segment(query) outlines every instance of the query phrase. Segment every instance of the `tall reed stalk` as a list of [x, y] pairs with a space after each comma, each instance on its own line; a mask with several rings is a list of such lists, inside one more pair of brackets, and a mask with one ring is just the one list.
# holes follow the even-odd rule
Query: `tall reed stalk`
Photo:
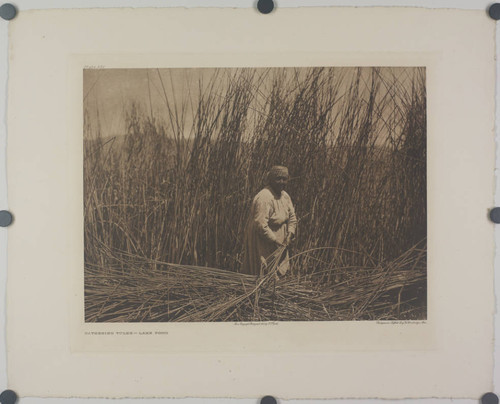
[[[85, 263], [105, 268], [111, 259], [110, 250], [143, 256], [154, 261], [212, 267], [238, 272], [241, 266], [245, 226], [252, 198], [263, 186], [267, 170], [274, 164], [287, 165], [291, 174], [288, 191], [295, 205], [299, 222], [294, 252], [311, 251], [297, 256], [291, 270], [306, 275], [314, 275], [318, 282], [331, 283], [336, 272], [349, 273], [348, 267], [368, 266], [383, 268], [383, 264], [400, 256], [426, 237], [426, 97], [424, 68], [277, 68], [273, 69], [215, 69], [208, 82], [200, 81], [197, 95], [174, 95], [168, 90], [169, 70], [150, 71], [147, 77], [155, 77], [163, 95], [162, 113], [155, 115], [151, 105], [131, 104], [126, 120], [128, 133], [112, 138], [106, 137], [86, 104], [84, 149], [85, 223]], [[122, 272], [134, 271], [123, 263]]]

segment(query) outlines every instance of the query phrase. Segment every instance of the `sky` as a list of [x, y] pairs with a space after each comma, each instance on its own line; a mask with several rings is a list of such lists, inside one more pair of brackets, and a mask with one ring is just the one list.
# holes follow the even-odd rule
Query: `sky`
[[224, 78], [236, 69], [221, 69], [197, 68], [195, 69], [100, 69], [84, 70], [84, 81], [83, 86], [84, 106], [88, 111], [93, 122], [99, 120], [103, 136], [108, 136], [124, 134], [126, 130], [126, 115], [134, 101], [145, 113], [153, 115], [156, 119], [165, 120], [168, 114], [165, 97], [180, 107], [185, 104], [185, 117], [188, 122], [185, 126], [189, 127], [199, 99], [200, 88], [206, 90], [210, 80], [217, 75], [221, 78], [218, 92], [222, 97], [224, 93]]
[[[284, 75], [291, 85], [305, 75], [310, 68], [270, 68], [254, 69], [177, 68], [173, 69], [84, 69], [83, 91], [84, 109], [93, 128], [99, 127], [103, 137], [126, 134], [126, 116], [133, 102], [137, 105], [144, 114], [148, 114], [162, 122], [170, 122], [166, 98], [179, 115], [178, 119], [184, 123], [184, 137], [191, 136], [193, 117], [196, 112], [201, 93], [208, 94], [210, 84], [214, 86], [210, 92], [221, 98], [227, 91], [229, 78], [245, 70], [255, 90], [251, 108], [257, 120], [262, 117], [263, 110], [262, 106], [269, 93], [273, 78], [279, 74]], [[390, 76], [396, 74], [405, 88], [409, 89], [414, 68], [381, 68], [381, 75]], [[337, 67], [331, 68], [331, 73], [339, 83], [339, 94], [346, 90], [342, 87], [350, 82], [355, 72], [355, 68]], [[367, 67], [362, 69], [362, 80], [368, 84], [372, 68]], [[386, 90], [382, 89], [382, 96]]]

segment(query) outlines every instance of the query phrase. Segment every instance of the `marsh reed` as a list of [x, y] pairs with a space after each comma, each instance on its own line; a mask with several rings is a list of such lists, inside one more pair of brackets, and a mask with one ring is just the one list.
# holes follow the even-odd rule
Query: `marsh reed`
[[[109, 137], [102, 133], [98, 122], [85, 110], [84, 147], [85, 281], [87, 321], [201, 321], [373, 319], [380, 318], [426, 318], [426, 111], [425, 68], [324, 68], [214, 69], [199, 82], [197, 94], [175, 94], [168, 69], [150, 71], [163, 95], [163, 113], [155, 115], [151, 107], [130, 103], [126, 119], [128, 131], [120, 136]], [[262, 187], [266, 171], [275, 163], [289, 167], [291, 177], [287, 191], [291, 195], [299, 220], [297, 239], [292, 248], [291, 277], [274, 285], [274, 298], [268, 293], [269, 279], [259, 286], [259, 281], [240, 273], [244, 230], [252, 198]], [[411, 302], [401, 303], [408, 291]], [[259, 293], [259, 308], [254, 307]]]

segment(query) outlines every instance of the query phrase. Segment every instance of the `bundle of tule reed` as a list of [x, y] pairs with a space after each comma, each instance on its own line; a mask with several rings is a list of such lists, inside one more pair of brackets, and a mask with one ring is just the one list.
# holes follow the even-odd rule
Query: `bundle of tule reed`
[[283, 278], [277, 278], [277, 260], [272, 261], [265, 276], [257, 277], [214, 268], [167, 263], [132, 255], [128, 253], [113, 251], [115, 265], [87, 265], [85, 269], [85, 322], [147, 322], [286, 321], [310, 321], [426, 319], [426, 255], [425, 250], [414, 246], [396, 259], [381, 266], [352, 268], [343, 272], [343, 280], [335, 284], [318, 282], [318, 274], [292, 273]]

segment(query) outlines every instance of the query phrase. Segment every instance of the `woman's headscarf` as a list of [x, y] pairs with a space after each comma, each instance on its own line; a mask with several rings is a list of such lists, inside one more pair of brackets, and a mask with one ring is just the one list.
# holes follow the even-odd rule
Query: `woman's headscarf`
[[268, 181], [271, 181], [275, 179], [280, 176], [284, 176], [288, 177], [289, 175], [288, 168], [283, 166], [273, 166], [268, 173]]

